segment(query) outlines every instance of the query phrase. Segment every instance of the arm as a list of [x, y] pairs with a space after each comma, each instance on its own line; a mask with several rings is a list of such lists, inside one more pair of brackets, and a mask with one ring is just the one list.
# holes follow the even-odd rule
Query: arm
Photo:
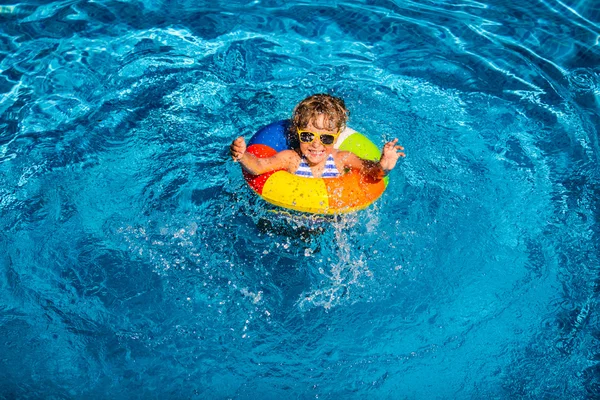
[[405, 157], [403, 150], [402, 146], [397, 145], [398, 139], [394, 139], [384, 145], [379, 162], [371, 161], [362, 159], [350, 152], [343, 152], [342, 162], [347, 167], [361, 171], [364, 175], [369, 176], [375, 179], [381, 179], [389, 173], [396, 165], [398, 158]]
[[245, 170], [254, 175], [260, 175], [272, 171], [283, 169], [287, 169], [292, 160], [293, 151], [286, 150], [278, 153], [271, 157], [267, 158], [259, 158], [251, 154], [246, 152], [246, 144], [243, 137], [239, 137], [233, 141], [230, 147], [230, 153], [234, 161], [235, 162], [239, 161]]

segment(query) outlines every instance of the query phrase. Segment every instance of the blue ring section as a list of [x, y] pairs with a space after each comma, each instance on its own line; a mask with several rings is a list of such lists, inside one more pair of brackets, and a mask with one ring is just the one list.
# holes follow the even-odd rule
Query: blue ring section
[[292, 122], [289, 120], [282, 120], [270, 124], [258, 130], [248, 142], [248, 146], [255, 144], [260, 144], [269, 146], [278, 152], [291, 148], [287, 136], [286, 131], [287, 133]]

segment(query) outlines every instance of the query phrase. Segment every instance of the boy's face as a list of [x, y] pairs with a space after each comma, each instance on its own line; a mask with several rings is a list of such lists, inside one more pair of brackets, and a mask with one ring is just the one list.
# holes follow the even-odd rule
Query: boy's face
[[[323, 116], [319, 116], [316, 121], [310, 121], [308, 125], [304, 128], [298, 129], [302, 133], [300, 139], [300, 151], [311, 164], [320, 164], [321, 162], [325, 162], [333, 147], [337, 139], [338, 131], [329, 129], [319, 128], [317, 126], [323, 127], [328, 125], [323, 123]], [[302, 139], [309, 140], [311, 136], [308, 132], [313, 133], [312, 142], [308, 143], [303, 141]], [[321, 136], [322, 135], [327, 135], [335, 137], [330, 144], [322, 144], [323, 141], [327, 143], [331, 142], [331, 137]]]

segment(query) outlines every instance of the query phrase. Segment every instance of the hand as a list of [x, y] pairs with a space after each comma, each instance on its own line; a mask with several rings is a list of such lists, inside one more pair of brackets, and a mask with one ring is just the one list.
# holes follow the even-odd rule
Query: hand
[[394, 168], [399, 157], [405, 157], [405, 153], [399, 150], [404, 150], [403, 146], [397, 145], [398, 140], [397, 138], [385, 144], [383, 148], [382, 153], [380, 160], [380, 165], [383, 170], [387, 173]]
[[244, 137], [239, 137], [233, 141], [230, 147], [230, 153], [234, 161], [238, 161], [242, 158], [246, 151], [247, 146], [246, 145]]

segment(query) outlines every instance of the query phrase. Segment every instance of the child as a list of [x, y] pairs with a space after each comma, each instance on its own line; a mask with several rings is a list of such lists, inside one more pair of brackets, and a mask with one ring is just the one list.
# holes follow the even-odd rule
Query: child
[[284, 150], [269, 158], [259, 158], [246, 152], [246, 144], [243, 137], [239, 137], [233, 141], [230, 147], [230, 153], [234, 160], [240, 162], [245, 170], [254, 175], [260, 175], [271, 171], [283, 169], [300, 176], [316, 178], [332, 178], [337, 177], [351, 169], [356, 169], [376, 179], [381, 179], [394, 168], [399, 157], [404, 157], [403, 147], [396, 144], [399, 139], [394, 139], [384, 145], [379, 162], [364, 160], [349, 151], [338, 151], [334, 147], [337, 138], [345, 127], [348, 117], [348, 112], [342, 99], [326, 94], [317, 94], [304, 99], [294, 109], [289, 135], [297, 135], [299, 144], [297, 149], [289, 150]]

